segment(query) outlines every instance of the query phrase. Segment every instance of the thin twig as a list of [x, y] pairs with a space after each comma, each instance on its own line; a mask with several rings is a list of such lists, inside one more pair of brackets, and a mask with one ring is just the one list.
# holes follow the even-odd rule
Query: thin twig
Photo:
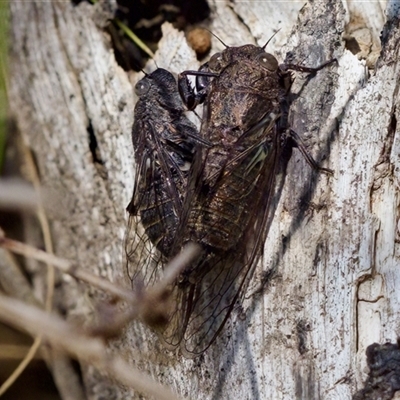
[[48, 253], [29, 245], [4, 237], [0, 237], [0, 246], [1, 246], [17, 254], [45, 263], [51, 264], [59, 270], [105, 291], [111, 294], [131, 302], [134, 296], [132, 291], [127, 290], [104, 279], [79, 268], [69, 261]]
[[160, 290], [164, 290], [168, 285], [172, 284], [177, 277], [183, 270], [186, 267], [199, 255], [201, 251], [201, 246], [191, 242], [187, 244], [182, 250], [175, 258], [171, 260], [165, 268], [164, 273], [163, 279], [159, 283], [155, 285], [154, 289]]
[[[128, 308], [123, 312], [121, 311], [117, 314], [113, 314], [112, 322], [109, 321], [101, 323], [97, 326], [93, 327], [87, 330], [93, 335], [107, 336], [118, 334], [126, 324], [135, 319], [141, 318], [144, 323], [149, 323], [148, 314], [152, 315], [157, 314], [155, 304], [165, 305], [165, 294], [169, 287], [185, 267], [191, 263], [199, 254], [201, 250], [199, 246], [192, 243], [187, 244], [179, 254], [166, 266], [165, 271], [164, 278], [153, 286], [144, 291], [135, 292], [124, 288], [105, 279], [79, 268], [67, 260], [58, 257], [28, 245], [5, 237], [0, 230], [0, 246], [15, 253], [34, 259], [38, 261], [50, 263], [59, 270], [85, 282], [127, 302]], [[168, 312], [166, 308], [161, 307], [157, 312], [163, 314]]]
[[19, 301], [0, 294], [0, 317], [3, 321], [29, 333], [34, 336], [41, 336], [59, 349], [68, 353], [73, 357], [81, 361], [92, 365], [101, 371], [106, 373], [109, 377], [129, 387], [162, 400], [179, 399], [169, 388], [160, 384], [127, 363], [123, 358], [116, 356], [114, 357], [109, 354], [103, 341], [97, 338], [90, 337], [84, 334], [79, 330], [55, 315], [50, 315], [39, 309]]
[[[92, 285], [128, 302], [136, 301], [136, 296], [133, 292], [100, 277], [79, 268], [69, 261], [48, 253], [29, 245], [5, 237], [0, 234], [0, 246], [1, 246], [13, 252], [45, 263], [49, 263], [61, 271]], [[190, 262], [196, 258], [200, 251], [199, 246], [193, 244], [189, 244], [166, 266], [164, 278], [152, 288], [155, 291], [162, 291], [175, 280], [179, 274]]]

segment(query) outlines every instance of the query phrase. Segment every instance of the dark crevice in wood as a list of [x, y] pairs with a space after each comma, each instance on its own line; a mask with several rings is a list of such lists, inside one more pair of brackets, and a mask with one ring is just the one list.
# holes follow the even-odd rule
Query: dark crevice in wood
[[97, 164], [104, 165], [104, 162], [101, 157], [100, 151], [97, 140], [91, 121], [89, 119], [89, 123], [87, 127], [87, 131], [89, 140], [89, 148], [92, 155], [93, 162]]
[[[114, 16], [120, 21], [144, 42], [152, 51], [156, 51], [158, 43], [162, 36], [161, 26], [165, 22], [169, 22], [173, 24], [175, 28], [182, 30], [206, 20], [210, 14], [210, 8], [206, 0], [198, 0], [194, 2], [190, 2], [183, 0], [174, 0], [170, 1], [160, 0], [156, 0], [145, 2], [138, 0], [117, 0], [118, 7]], [[116, 59], [119, 65], [125, 70], [134, 70], [139, 71], [147, 63], [148, 55], [137, 46], [134, 42], [121, 32], [121, 30], [112, 20], [107, 28], [112, 38], [112, 42]]]

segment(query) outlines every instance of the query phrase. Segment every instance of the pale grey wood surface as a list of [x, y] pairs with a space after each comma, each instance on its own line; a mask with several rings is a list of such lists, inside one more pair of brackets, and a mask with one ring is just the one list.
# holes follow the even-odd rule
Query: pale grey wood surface
[[[339, 63], [322, 71], [304, 85], [292, 114], [293, 127], [304, 139], [311, 153], [323, 166], [333, 170], [333, 176], [313, 172], [296, 149], [289, 164], [287, 179], [265, 247], [263, 265], [256, 271], [242, 315], [233, 314], [230, 323], [214, 346], [199, 359], [189, 360], [166, 353], [144, 326], [132, 325], [123, 338], [112, 346], [113, 351], [122, 353], [157, 379], [172, 386], [181, 396], [196, 399], [350, 399], [365, 378], [365, 348], [374, 342], [394, 341], [399, 333], [400, 286], [399, 249], [399, 133], [396, 123], [399, 119], [398, 22], [391, 7], [389, 24], [384, 28], [384, 48], [375, 70], [367, 72], [366, 62], [346, 50], [342, 35], [366, 39], [363, 55], [371, 65], [379, 53], [379, 36], [385, 22], [385, 2], [370, 2], [364, 10], [355, 2], [256, 2], [214, 1], [208, 27], [228, 45], [241, 45], [252, 41], [262, 45], [278, 28], [282, 29], [267, 47], [282, 63], [290, 50], [293, 61], [312, 67], [336, 56]], [[101, 30], [114, 4], [102, 2], [93, 6], [84, 2], [75, 7], [68, 3], [19, 2], [12, 1], [12, 54], [11, 107], [23, 136], [35, 152], [44, 185], [52, 195], [51, 222], [57, 254], [75, 261], [82, 267], [115, 281], [123, 281], [122, 245], [126, 221], [125, 207], [130, 199], [134, 175], [134, 164], [130, 137], [135, 99], [132, 86], [143, 74], [127, 74], [116, 64], [109, 37]], [[165, 23], [156, 59], [157, 65], [176, 73], [199, 65], [183, 34]], [[63, 276], [58, 298], [74, 320], [90, 321], [94, 308], [85, 286]], [[112, 384], [88, 368], [84, 375], [90, 399], [130, 397], [129, 392]], [[89, 149], [88, 125], [93, 128], [102, 165], [94, 162]], [[263, 272], [272, 269], [276, 272], [261, 297], [254, 295]], [[212, 53], [224, 47], [214, 38]], [[306, 81], [296, 75], [295, 91]], [[153, 61], [149, 61], [148, 71], [155, 69]]]

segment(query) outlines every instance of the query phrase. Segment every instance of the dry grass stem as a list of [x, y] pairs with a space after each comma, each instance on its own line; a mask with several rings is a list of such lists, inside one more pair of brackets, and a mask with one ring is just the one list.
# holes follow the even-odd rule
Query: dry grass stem
[[41, 344], [42, 339], [40, 336], [36, 336], [33, 343], [26, 354], [22, 360], [5, 382], [1, 385], [0, 390], [0, 396], [2, 396], [12, 385], [23, 372], [29, 364], [34, 358]]
[[125, 300], [132, 301], [133, 293], [129, 290], [127, 290], [93, 274], [80, 269], [68, 260], [63, 259], [32, 246], [4, 237], [0, 237], [0, 245], [5, 248], [17, 254], [45, 263], [51, 264], [59, 270], [96, 287]]

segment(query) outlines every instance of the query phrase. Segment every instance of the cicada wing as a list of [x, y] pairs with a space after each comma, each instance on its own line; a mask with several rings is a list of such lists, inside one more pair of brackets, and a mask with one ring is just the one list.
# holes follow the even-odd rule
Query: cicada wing
[[246, 271], [241, 261], [236, 259], [236, 255], [231, 257], [209, 256], [202, 268], [203, 272], [206, 271], [200, 279], [192, 285], [191, 292], [191, 311], [187, 318], [187, 324], [180, 347], [182, 354], [189, 358], [197, 356], [211, 346], [223, 328], [231, 313], [241, 292], [241, 286], [244, 284]]
[[[235, 306], [239, 304], [244, 296], [250, 280], [254, 273], [255, 268], [260, 258], [263, 243], [267, 235], [267, 222], [271, 220], [266, 209], [263, 215], [253, 215], [251, 223], [254, 224], [242, 238], [236, 249], [221, 257], [210, 257], [202, 267], [203, 275], [194, 286], [192, 290], [191, 302], [192, 306], [190, 312], [181, 346], [182, 353], [189, 357], [196, 356], [206, 350], [215, 340], [223, 328]], [[263, 199], [269, 204], [270, 195]]]
[[272, 129], [270, 137], [269, 150], [263, 162], [258, 175], [253, 192], [254, 199], [253, 208], [248, 225], [243, 236], [243, 240], [246, 245], [246, 254], [247, 262], [251, 265], [257, 264], [267, 237], [269, 228], [275, 213], [277, 196], [279, 197], [277, 191], [277, 179], [280, 169], [280, 165], [282, 152], [281, 143], [281, 134], [276, 124]]
[[152, 207], [155, 201], [157, 201], [158, 193], [155, 187], [149, 183], [153, 181], [156, 173], [153, 167], [146, 165], [147, 161], [143, 159], [137, 171], [132, 199], [127, 208], [129, 216], [124, 242], [126, 261], [127, 274], [131, 282], [132, 286], [138, 285], [146, 287], [154, 285], [161, 278], [162, 268], [162, 256], [153, 244], [146, 233], [141, 221], [140, 212], [141, 209]]
[[158, 332], [165, 346], [170, 349], [174, 349], [179, 346], [183, 355], [189, 358], [195, 357], [205, 351], [213, 342], [224, 325], [235, 302], [234, 297], [239, 293], [234, 287], [239, 283], [238, 278], [242, 268], [235, 262], [236, 270], [223, 267], [232, 264], [224, 258], [207, 255], [206, 260], [200, 261], [202, 274], [191, 273], [189, 277], [176, 284], [172, 293], [174, 305], [169, 316], [169, 323]]
[[243, 132], [232, 146], [220, 168], [217, 173], [212, 176], [206, 176], [206, 184], [213, 181], [213, 190], [214, 192], [229, 179], [232, 174], [237, 175], [241, 174], [252, 178], [251, 186], [257, 181], [259, 176], [266, 178], [271, 169], [271, 164], [274, 165], [276, 161], [276, 156], [279, 151], [280, 146], [277, 121], [279, 121], [280, 115], [276, 110], [265, 115], [260, 121], [250, 128]]
[[[238, 242], [231, 250], [217, 253], [210, 252], [189, 271], [187, 282], [182, 282], [179, 291], [180, 295], [173, 319], [174, 323], [169, 326], [169, 330], [164, 332], [164, 337], [175, 338], [174, 345], [180, 342], [180, 347], [183, 354], [188, 357], [193, 357], [202, 353], [213, 343], [224, 326], [236, 304], [244, 295], [250, 279], [259, 260], [269, 224], [272, 219], [270, 205], [275, 193], [275, 181], [279, 166], [280, 150], [279, 143], [274, 143], [271, 147], [271, 151], [266, 154], [259, 168], [256, 179], [247, 189], [251, 190], [252, 202], [252, 210], [247, 226]], [[238, 169], [243, 169], [248, 164], [253, 162], [254, 152], [247, 153], [237, 156], [236, 163], [226, 163], [225, 172], [216, 182], [221, 188], [224, 184], [224, 179], [231, 178], [236, 174]], [[273, 140], [280, 140], [276, 127], [269, 134], [273, 136]], [[219, 229], [210, 225], [210, 229]]]
[[171, 307], [170, 308], [168, 318], [168, 323], [158, 330], [159, 337], [167, 349], [173, 350], [180, 346], [186, 330], [189, 316], [191, 311], [191, 303], [193, 294], [191, 288], [187, 288], [187, 290], [183, 290], [179, 285], [174, 285], [170, 294]]

